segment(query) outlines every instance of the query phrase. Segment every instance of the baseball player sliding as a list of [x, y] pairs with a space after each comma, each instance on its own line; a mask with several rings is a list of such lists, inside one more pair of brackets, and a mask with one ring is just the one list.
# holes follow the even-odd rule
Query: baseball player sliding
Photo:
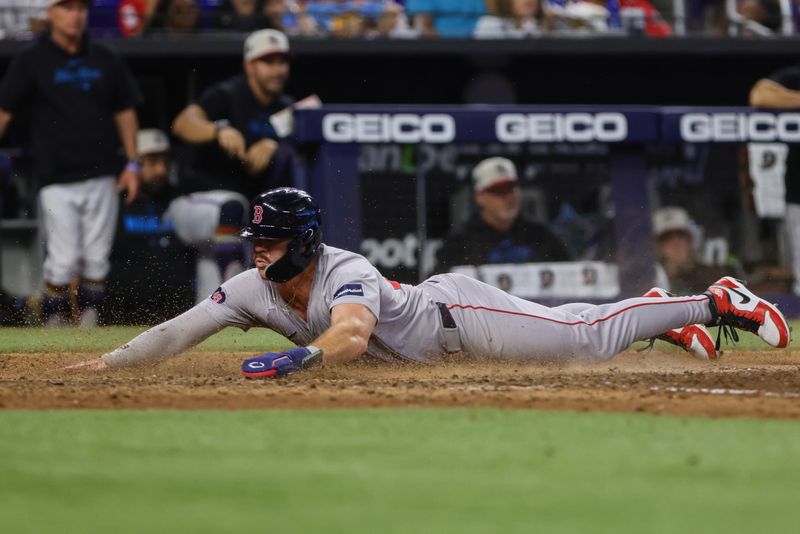
[[248, 222], [240, 234], [253, 242], [254, 267], [227, 281], [208, 298], [180, 316], [148, 330], [111, 353], [66, 368], [101, 371], [139, 363], [162, 360], [179, 353], [230, 325], [245, 329], [255, 326], [272, 328], [299, 346], [245, 360], [241, 370], [246, 377], [277, 377], [316, 365], [338, 365], [366, 354], [383, 360], [402, 359], [431, 364], [452, 355], [520, 360], [607, 360], [636, 341], [662, 336], [703, 358], [716, 359], [714, 343], [702, 323], [733, 327], [755, 333], [772, 347], [787, 347], [790, 333], [785, 318], [775, 307], [752, 293], [740, 282], [728, 276], [715, 282], [704, 294], [675, 298], [656, 288], [646, 296], [604, 305], [572, 304], [550, 308], [514, 297], [479, 281], [457, 274], [438, 274], [415, 286], [388, 281], [361, 255], [322, 244], [320, 210], [309, 194], [294, 188], [277, 188], [259, 195], [251, 203]]

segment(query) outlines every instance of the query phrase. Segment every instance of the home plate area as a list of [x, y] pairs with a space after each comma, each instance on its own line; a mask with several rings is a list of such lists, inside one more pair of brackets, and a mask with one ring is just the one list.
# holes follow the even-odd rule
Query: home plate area
[[718, 362], [700, 362], [679, 351], [657, 349], [649, 352], [628, 351], [603, 364], [573, 363], [567, 364], [487, 361], [449, 362], [432, 367], [413, 364], [387, 364], [363, 361], [337, 368], [324, 368], [297, 373], [278, 380], [248, 380], [239, 375], [240, 361], [252, 353], [191, 352], [159, 365], [121, 370], [98, 375], [88, 373], [66, 374], [60, 368], [94, 355], [83, 353], [0, 354], [0, 408], [9, 409], [146, 409], [230, 409], [466, 407], [613, 412], [636, 412], [693, 416], [800, 419], [800, 356], [791, 351], [727, 351]]

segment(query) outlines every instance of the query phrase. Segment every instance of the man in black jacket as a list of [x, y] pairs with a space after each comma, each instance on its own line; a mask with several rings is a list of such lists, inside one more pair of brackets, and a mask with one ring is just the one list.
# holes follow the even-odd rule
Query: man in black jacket
[[493, 157], [481, 161], [473, 170], [474, 201], [478, 209], [462, 230], [448, 236], [439, 252], [437, 271], [446, 272], [457, 265], [478, 265], [508, 263], [522, 263], [552, 261], [567, 261], [571, 258], [565, 246], [545, 225], [529, 220], [520, 214], [521, 194], [516, 168], [512, 161], [501, 157]]
[[[29, 111], [28, 127], [32, 143], [33, 173], [39, 187], [39, 212], [46, 244], [44, 271], [45, 290], [42, 305], [45, 316], [67, 319], [80, 315], [83, 323], [92, 323], [104, 298], [105, 284], [118, 209], [118, 190], [128, 190], [127, 202], [135, 200], [138, 188], [136, 153], [137, 119], [135, 108], [142, 98], [130, 71], [118, 55], [104, 45], [90, 40], [86, 32], [89, 2], [82, 0], [51, 0], [46, 11], [50, 28], [14, 58], [0, 85], [0, 138], [13, 117]], [[77, 296], [77, 310], [73, 310], [69, 288], [75, 276], [80, 280]]]
[[[281, 126], [275, 119], [276, 114], [292, 106], [293, 100], [283, 93], [289, 74], [289, 41], [283, 33], [272, 29], [263, 29], [250, 34], [244, 43], [243, 58], [244, 73], [213, 85], [179, 114], [172, 124], [173, 133], [191, 146], [188, 160], [181, 163], [181, 192], [190, 195], [185, 197], [195, 203], [222, 202], [219, 223], [209, 245], [213, 252], [213, 261], [201, 253], [198, 263], [198, 293], [207, 295], [223, 281], [236, 274], [243, 268], [246, 260], [238, 238], [238, 231], [243, 222], [249, 199], [266, 189], [292, 185], [292, 148], [282, 141]], [[177, 220], [184, 217], [176, 214]]]

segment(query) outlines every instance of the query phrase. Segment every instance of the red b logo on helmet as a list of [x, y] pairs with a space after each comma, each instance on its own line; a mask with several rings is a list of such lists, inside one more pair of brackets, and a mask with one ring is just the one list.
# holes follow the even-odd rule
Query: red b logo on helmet
[[263, 207], [258, 205], [254, 207], [253, 216], [252, 222], [255, 224], [258, 224], [262, 222], [263, 218]]

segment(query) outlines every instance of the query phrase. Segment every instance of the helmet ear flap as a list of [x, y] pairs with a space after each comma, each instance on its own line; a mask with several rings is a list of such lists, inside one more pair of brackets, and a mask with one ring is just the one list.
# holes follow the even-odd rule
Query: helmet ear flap
[[314, 232], [314, 228], [310, 228], [306, 230], [299, 236], [298, 235], [298, 240], [304, 245], [308, 244], [313, 240]]

